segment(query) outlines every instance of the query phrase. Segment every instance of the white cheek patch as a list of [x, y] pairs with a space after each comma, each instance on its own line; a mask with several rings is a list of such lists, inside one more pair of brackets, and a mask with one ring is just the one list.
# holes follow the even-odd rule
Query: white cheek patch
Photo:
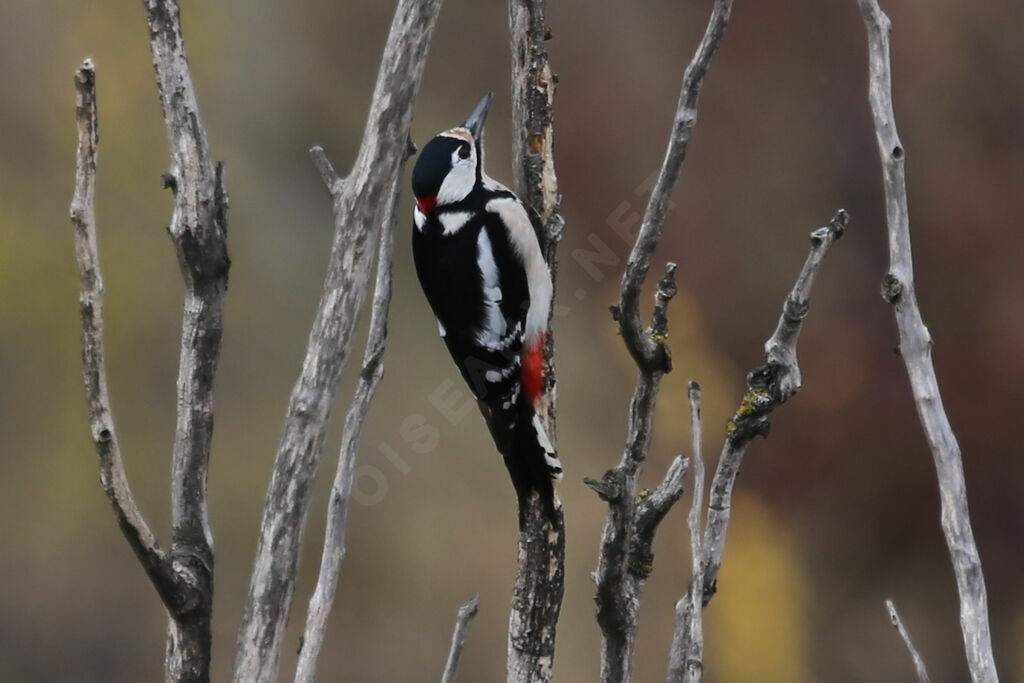
[[476, 181], [476, 170], [477, 162], [475, 149], [471, 144], [470, 149], [470, 156], [465, 159], [460, 158], [457, 150], [452, 152], [451, 161], [452, 165], [451, 169], [445, 177], [436, 197], [438, 206], [455, 203], [464, 199], [472, 191]]
[[417, 207], [414, 208], [414, 222], [415, 226], [418, 230], [422, 231], [426, 218], [425, 214]]
[[437, 195], [437, 204], [441, 206], [458, 202], [464, 199], [472, 190], [475, 183], [475, 169], [464, 164], [452, 168], [443, 181]]

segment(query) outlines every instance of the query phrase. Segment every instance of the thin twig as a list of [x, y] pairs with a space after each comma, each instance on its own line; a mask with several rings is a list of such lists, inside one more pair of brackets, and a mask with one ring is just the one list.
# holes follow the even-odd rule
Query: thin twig
[[703, 671], [703, 601], [698, 587], [703, 585], [702, 561], [703, 553], [703, 543], [701, 529], [704, 481], [705, 476], [702, 452], [701, 391], [698, 382], [690, 381], [688, 386], [694, 467], [693, 498], [687, 519], [691, 548], [691, 577], [687, 594], [677, 602], [675, 608], [676, 620], [670, 657], [668, 682], [684, 680], [688, 683], [700, 683]]
[[452, 637], [450, 649], [440, 683], [454, 683], [459, 662], [469, 624], [477, 614], [479, 603], [479, 594], [475, 594], [469, 601], [460, 607]]
[[811, 248], [797, 281], [785, 302], [776, 330], [765, 344], [766, 363], [748, 374], [746, 392], [737, 411], [727, 425], [727, 435], [710, 489], [707, 520], [703, 540], [702, 572], [703, 576], [702, 597], [705, 607], [715, 593], [717, 575], [721, 565], [734, 485], [746, 447], [757, 436], [766, 436], [769, 428], [769, 414], [800, 390], [801, 382], [796, 353], [796, 344], [803, 321], [809, 309], [810, 290], [823, 258], [834, 242], [842, 236], [850, 217], [841, 208], [827, 225], [810, 233]]
[[900, 339], [900, 352], [907, 369], [916, 406], [936, 467], [941, 507], [941, 523], [951, 556], [960, 602], [960, 620], [968, 666], [973, 680], [989, 682], [998, 680], [991, 642], [986, 591], [981, 562], [972, 531], [960, 448], [943, 406], [931, 355], [932, 339], [923, 321], [916, 298], [913, 270], [905, 173], [905, 152], [898, 136], [893, 109], [889, 41], [890, 21], [875, 0], [858, 0], [866, 27], [869, 50], [869, 95], [882, 165], [888, 226], [890, 268], [882, 283], [883, 296], [894, 308]]
[[[556, 79], [549, 65], [545, 42], [550, 36], [545, 17], [545, 0], [509, 0], [509, 19], [512, 60], [513, 184], [531, 216], [554, 284], [557, 279], [557, 250], [564, 222], [559, 210], [560, 201], [553, 157], [553, 106]], [[551, 681], [555, 648], [556, 630], [564, 589], [565, 529], [560, 500], [555, 495], [556, 517], [550, 521], [544, 513], [538, 496], [528, 501], [518, 544], [516, 577], [514, 582], [507, 643], [507, 681], [524, 683]], [[545, 343], [541, 393], [535, 402], [535, 408], [552, 443], [556, 443], [556, 377], [554, 365], [554, 337], [549, 324]]]
[[631, 679], [640, 594], [645, 580], [650, 571], [650, 563], [636, 564], [635, 534], [639, 506], [636, 501], [638, 481], [649, 449], [654, 409], [662, 375], [671, 370], [671, 360], [665, 342], [667, 331], [666, 306], [676, 290], [674, 279], [675, 265], [670, 263], [659, 285], [651, 325], [645, 330], [641, 322], [639, 306], [640, 294], [661, 236], [672, 192], [677, 182], [696, 120], [699, 93], [708, 69], [726, 28], [732, 5], [732, 0], [716, 0], [700, 43], [685, 71], [663, 162], [623, 275], [619, 303], [611, 309], [625, 344], [640, 371], [630, 408], [627, 443], [621, 462], [599, 481], [585, 480], [610, 505], [602, 536], [595, 576], [597, 584], [597, 619], [602, 632], [601, 676], [603, 681], [626, 681]]
[[887, 599], [885, 603], [890, 620], [893, 625], [899, 634], [913, 661], [918, 678], [920, 683], [930, 683], [930, 681], [924, 661], [914, 646], [907, 631], [904, 626], [891, 599]]
[[658, 526], [670, 509], [680, 499], [683, 489], [683, 482], [689, 466], [689, 459], [679, 454], [670, 464], [661, 483], [653, 489], [644, 489], [638, 494], [634, 519], [633, 540], [630, 549], [630, 557], [627, 564], [637, 583], [637, 597], [645, 579], [653, 569], [653, 541]]
[[697, 50], [685, 71], [668, 145], [658, 178], [651, 194], [637, 238], [629, 257], [621, 285], [617, 318], [625, 344], [639, 367], [648, 371], [660, 368], [667, 362], [663, 345], [644, 335], [639, 310], [640, 294], [649, 269], [653, 254], [661, 238], [664, 221], [697, 119], [697, 107], [700, 90], [705, 76], [726, 28], [731, 10], [732, 0], [716, 0], [707, 26]]
[[[267, 496], [248, 598], [238, 640], [233, 680], [248, 683], [268, 683], [276, 678], [284, 632], [292, 601], [301, 540], [329, 415], [352, 341], [358, 315], [366, 295], [377, 228], [383, 221], [389, 196], [405, 154], [413, 106], [422, 75], [427, 49], [442, 0], [400, 0], [389, 32], [361, 146], [351, 172], [344, 182], [330, 178], [335, 229], [328, 270], [300, 375], [292, 391]], [[317, 164], [322, 174], [330, 165]]]
[[[382, 226], [378, 245], [377, 268], [369, 329], [357, 388], [346, 417], [337, 467], [328, 506], [325, 536], [318, 580], [310, 601], [295, 676], [296, 683], [312, 683], [315, 679], [317, 662], [324, 640], [328, 619], [335, 595], [341, 567], [346, 551], [345, 544], [347, 517], [353, 474], [363, 423], [384, 370], [383, 357], [387, 335], [387, 319], [391, 299], [393, 250], [402, 173], [398, 172], [391, 192], [389, 207]], [[409, 154], [415, 151], [410, 142]]]
[[87, 58], [76, 72], [78, 139], [75, 188], [70, 211], [74, 232], [77, 262], [79, 267], [83, 371], [91, 434], [99, 460], [101, 483], [112, 505], [119, 525], [127, 541], [168, 609], [173, 607], [180, 587], [166, 552], [162, 549], [138, 507], [128, 483], [113, 419], [105, 367], [103, 305], [104, 286], [99, 261], [95, 217], [95, 196], [98, 137], [98, 123], [94, 64]]

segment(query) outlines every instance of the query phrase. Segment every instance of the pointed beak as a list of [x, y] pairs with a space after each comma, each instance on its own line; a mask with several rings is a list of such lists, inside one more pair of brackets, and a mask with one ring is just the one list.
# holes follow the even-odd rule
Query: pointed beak
[[493, 99], [493, 92], [488, 92], [482, 99], [464, 123], [464, 127], [468, 129], [476, 140], [480, 140], [489, 108]]

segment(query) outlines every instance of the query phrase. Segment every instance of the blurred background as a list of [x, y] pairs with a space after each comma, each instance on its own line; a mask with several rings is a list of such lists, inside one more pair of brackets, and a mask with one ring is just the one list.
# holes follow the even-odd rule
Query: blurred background
[[[936, 682], [966, 680], [954, 579], [940, 527], [934, 469], [912, 403], [891, 310], [878, 295], [887, 260], [881, 174], [866, 95], [866, 36], [855, 2], [792, 1], [738, 4], [701, 96], [698, 124], [655, 262], [677, 261], [680, 293], [669, 309], [675, 370], [664, 382], [646, 481], [657, 483], [674, 454], [690, 451], [685, 382], [696, 378], [704, 386], [706, 464], [713, 469], [723, 433], [808, 249], [807, 235], [843, 206], [853, 216], [849, 232], [827, 257], [800, 342], [804, 390], [774, 416], [771, 438], [751, 444], [739, 481], [718, 595], [706, 615], [707, 681], [898, 681], [912, 678], [911, 663], [885, 615], [883, 599], [893, 597]], [[101, 135], [97, 227], [106, 282], [108, 367], [114, 409], [129, 476], [142, 509], [163, 540], [169, 539], [169, 474], [182, 287], [166, 226], [173, 198], [158, 182], [168, 160], [142, 7], [137, 1], [7, 0], [0, 4], [0, 531], [0, 678], [4, 681], [161, 681], [165, 617], [155, 594], [121, 536], [101, 489], [86, 423], [80, 366], [77, 276], [69, 218], [76, 141], [72, 73], [86, 55], [97, 62]], [[306, 150], [321, 143], [341, 171], [356, 152], [394, 2], [183, 1], [187, 50], [213, 154], [226, 163], [232, 269], [217, 393], [217, 424], [209, 486], [217, 555], [214, 678], [227, 679], [279, 429], [319, 295], [332, 230], [329, 202]], [[1003, 680], [1024, 680], [1024, 465], [1017, 414], [1024, 384], [1024, 208], [1024, 46], [1019, 2], [886, 1], [893, 26], [895, 105], [907, 161], [918, 296], [932, 335], [944, 401], [963, 450], [975, 533], [986, 573], [995, 651]], [[451, 421], [435, 407], [430, 394], [462, 389], [414, 278], [408, 244], [410, 200], [403, 202], [386, 373], [364, 433], [343, 574], [320, 670], [322, 680], [411, 681], [439, 678], [458, 605], [479, 590], [482, 606], [467, 639], [460, 681], [501, 681], [516, 539], [515, 498], [476, 411]], [[556, 107], [556, 156], [567, 221], [558, 284], [559, 447], [568, 474], [560, 489], [568, 526], [567, 589], [559, 628], [556, 681], [596, 681], [599, 643], [590, 578], [606, 507], [581, 483], [619, 461], [635, 371], [608, 314], [629, 248], [613, 227], [635, 224], [662, 156], [683, 70], [706, 23], [710, 1], [595, 3], [551, 1], [551, 62], [560, 79]], [[486, 90], [497, 93], [488, 128], [490, 173], [509, 180], [509, 60], [505, 4], [448, 0], [438, 21], [412, 129], [417, 143], [462, 120]], [[687, 492], [661, 528], [641, 614], [636, 681], [663, 681], [676, 601], [688, 580]], [[324, 505], [354, 375], [351, 362], [334, 416], [310, 519], [282, 672], [289, 679], [322, 542]], [[437, 439], [407, 440], [409, 427], [427, 424]], [[602, 245], [615, 256], [595, 265], [584, 256]]]

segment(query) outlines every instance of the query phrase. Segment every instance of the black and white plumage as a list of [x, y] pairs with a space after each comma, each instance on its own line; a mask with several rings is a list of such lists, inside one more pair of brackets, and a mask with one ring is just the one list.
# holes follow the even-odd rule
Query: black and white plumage
[[526, 499], [534, 490], [542, 497], [548, 516], [554, 516], [553, 480], [561, 479], [562, 467], [532, 405], [540, 390], [542, 357], [552, 293], [550, 275], [526, 209], [513, 192], [483, 173], [483, 126], [492, 96], [488, 93], [463, 125], [441, 133], [425, 145], [412, 172], [412, 188], [416, 199], [413, 234], [413, 254], [419, 280], [437, 320], [440, 333], [452, 357], [475, 397], [516, 489], [522, 523]]

